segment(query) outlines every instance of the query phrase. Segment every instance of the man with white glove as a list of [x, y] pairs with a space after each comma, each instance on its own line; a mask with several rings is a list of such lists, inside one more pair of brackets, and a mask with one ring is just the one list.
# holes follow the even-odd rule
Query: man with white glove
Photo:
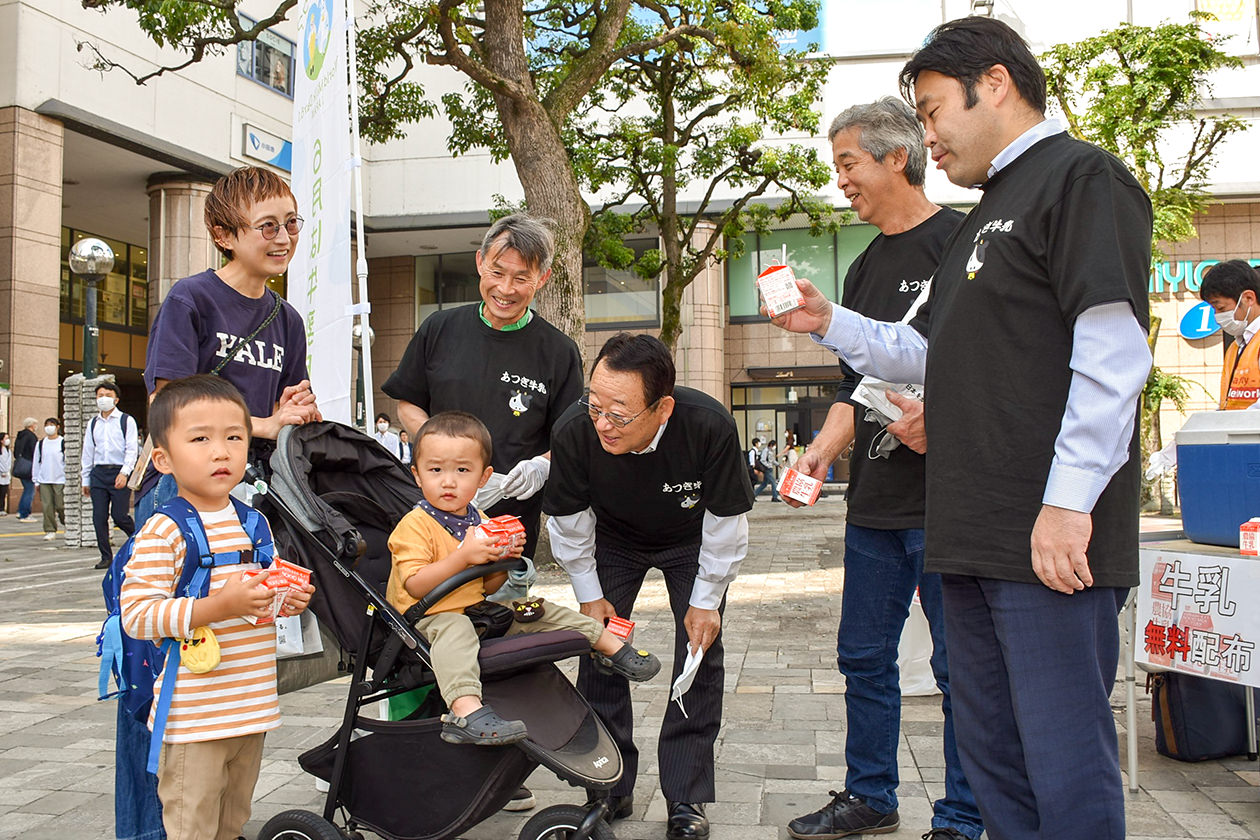
[[550, 472], [551, 429], [558, 417], [582, 395], [583, 377], [580, 353], [575, 343], [529, 308], [534, 298], [549, 279], [554, 252], [554, 240], [548, 227], [522, 213], [498, 220], [490, 227], [476, 256], [481, 302], [440, 310], [426, 318], [408, 346], [396, 371], [384, 382], [383, 392], [398, 400], [397, 418], [413, 440], [429, 415], [448, 410], [463, 410], [479, 418], [490, 430], [494, 443], [493, 474], [474, 502], [489, 515], [517, 515], [526, 529], [525, 556], [533, 556], [539, 531], [543, 487]]

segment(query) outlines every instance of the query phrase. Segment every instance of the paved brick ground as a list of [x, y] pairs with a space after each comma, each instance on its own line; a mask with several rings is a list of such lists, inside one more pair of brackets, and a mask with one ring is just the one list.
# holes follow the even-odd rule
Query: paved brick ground
[[[718, 801], [710, 808], [714, 840], [777, 840], [789, 819], [819, 806], [843, 783], [845, 722], [843, 683], [835, 668], [833, 646], [844, 576], [842, 552], [843, 503], [832, 496], [808, 512], [762, 501], [752, 513], [750, 556], [730, 593], [726, 624], [727, 690], [725, 722], [718, 745]], [[92, 570], [92, 551], [66, 549], [40, 538], [39, 527], [0, 518], [0, 784], [0, 838], [103, 840], [112, 837], [113, 706], [96, 701], [95, 635], [100, 621], [100, 573]], [[1129, 798], [1128, 811], [1130, 838], [1260, 838], [1260, 776], [1255, 763], [1233, 760], [1183, 764], [1159, 757], [1154, 750], [1149, 698], [1139, 694], [1139, 792]], [[295, 806], [319, 810], [322, 799], [295, 761], [300, 753], [325, 739], [337, 724], [346, 689], [343, 680], [283, 696], [285, 727], [270, 735], [248, 835], [252, 837], [270, 815]], [[901, 829], [889, 837], [918, 838], [929, 826], [932, 799], [943, 792], [939, 698], [925, 697], [905, 699], [900, 753]], [[668, 697], [665, 676], [634, 689], [643, 761], [633, 817], [615, 826], [620, 840], [662, 838], [665, 804], [655, 784], [654, 736]], [[650, 578], [639, 604], [637, 640], [656, 651], [668, 649], [670, 626], [660, 577]], [[542, 806], [582, 800], [581, 794], [542, 770], [529, 780]], [[469, 840], [514, 838], [528, 815], [502, 813], [467, 833]], [[546, 576], [541, 595], [569, 603], [572, 596], [560, 574]], [[1123, 695], [1118, 691], [1113, 699], [1123, 752]], [[400, 796], [412, 795], [422, 781], [399, 779]]]

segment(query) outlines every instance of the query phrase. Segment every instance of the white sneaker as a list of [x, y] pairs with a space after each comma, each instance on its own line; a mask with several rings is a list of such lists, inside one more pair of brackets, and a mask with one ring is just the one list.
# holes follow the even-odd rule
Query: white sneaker
[[48, 541], [55, 539], [57, 535], [56, 532], [49, 532], [44, 535], [43, 540]]

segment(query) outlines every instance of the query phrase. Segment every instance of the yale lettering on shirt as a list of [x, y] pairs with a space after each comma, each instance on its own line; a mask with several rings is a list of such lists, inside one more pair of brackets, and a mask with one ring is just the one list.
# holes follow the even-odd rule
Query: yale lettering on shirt
[[282, 371], [284, 352], [284, 347], [261, 340], [256, 340], [250, 343], [243, 343], [243, 338], [220, 332], [215, 333], [220, 342], [220, 346], [216, 353], [216, 357], [221, 358], [232, 355], [233, 360], [256, 367], [278, 371]]

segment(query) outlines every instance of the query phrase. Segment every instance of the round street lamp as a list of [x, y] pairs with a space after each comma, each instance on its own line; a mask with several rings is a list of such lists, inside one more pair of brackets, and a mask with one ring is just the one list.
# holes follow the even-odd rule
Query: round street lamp
[[82, 278], [86, 284], [84, 342], [84, 377], [90, 379], [97, 375], [99, 357], [98, 346], [99, 330], [97, 324], [97, 287], [102, 278], [113, 269], [115, 258], [112, 249], [103, 241], [93, 238], [86, 238], [75, 243], [70, 249], [69, 262], [72, 272]]

